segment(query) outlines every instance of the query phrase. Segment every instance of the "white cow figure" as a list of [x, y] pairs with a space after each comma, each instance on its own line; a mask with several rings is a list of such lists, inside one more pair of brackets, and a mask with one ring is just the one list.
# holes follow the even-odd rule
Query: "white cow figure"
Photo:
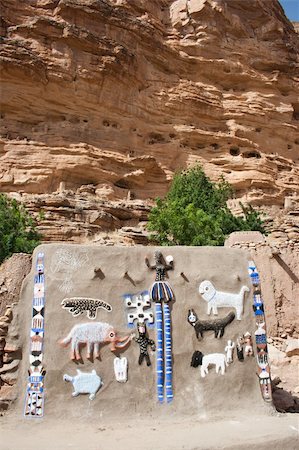
[[215, 365], [216, 373], [218, 374], [220, 369], [221, 370], [221, 374], [224, 375], [227, 364], [225, 355], [221, 353], [214, 353], [206, 355], [203, 355], [203, 353], [199, 351], [195, 351], [192, 357], [191, 366], [197, 368], [200, 364], [201, 368], [201, 377], [205, 377], [208, 373], [208, 368], [211, 364]]
[[207, 314], [210, 315], [212, 309], [214, 315], [218, 315], [218, 308], [227, 307], [233, 307], [236, 311], [236, 316], [237, 320], [241, 320], [241, 316], [243, 312], [243, 301], [245, 292], [249, 292], [250, 289], [246, 286], [242, 286], [239, 293], [236, 294], [227, 292], [217, 291], [214, 286], [209, 280], [205, 280], [200, 284], [199, 288], [199, 292], [203, 298], [208, 304], [207, 309]]
[[77, 375], [73, 377], [66, 374], [63, 377], [64, 381], [71, 382], [73, 385], [74, 391], [71, 396], [75, 397], [81, 394], [90, 394], [88, 399], [93, 400], [96, 394], [99, 389], [103, 384], [101, 378], [97, 375], [95, 370], [89, 373], [84, 373], [77, 369]]

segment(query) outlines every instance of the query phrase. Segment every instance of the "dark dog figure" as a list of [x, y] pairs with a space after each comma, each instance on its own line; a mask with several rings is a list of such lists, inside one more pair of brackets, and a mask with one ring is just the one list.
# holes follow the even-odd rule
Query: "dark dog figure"
[[203, 338], [203, 331], [213, 330], [215, 333], [215, 338], [219, 338], [223, 337], [226, 326], [234, 320], [235, 315], [232, 311], [225, 317], [221, 319], [207, 320], [199, 320], [196, 314], [193, 309], [189, 309], [187, 321], [194, 327], [197, 339], [199, 339], [199, 334]]

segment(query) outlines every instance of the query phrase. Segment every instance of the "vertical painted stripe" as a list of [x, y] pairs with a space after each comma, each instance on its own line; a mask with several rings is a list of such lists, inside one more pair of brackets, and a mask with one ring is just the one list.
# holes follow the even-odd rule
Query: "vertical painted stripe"
[[173, 397], [172, 378], [172, 351], [171, 328], [171, 321], [169, 305], [164, 303], [164, 330], [166, 338], [165, 355], [165, 374], [166, 394], [166, 398], [168, 403], [172, 401]]
[[156, 364], [156, 376], [157, 382], [156, 380], [157, 394], [158, 400], [161, 404], [164, 400], [164, 374], [163, 353], [164, 342], [163, 337], [162, 318], [163, 320], [162, 313], [162, 307], [160, 303], [156, 303], [155, 307], [156, 311], [156, 331], [157, 341]]

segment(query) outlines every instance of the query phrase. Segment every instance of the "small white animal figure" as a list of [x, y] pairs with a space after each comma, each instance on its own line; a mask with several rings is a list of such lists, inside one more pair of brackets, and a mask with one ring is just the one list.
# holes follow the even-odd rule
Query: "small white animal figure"
[[114, 370], [116, 381], [123, 383], [125, 383], [127, 380], [128, 364], [127, 358], [125, 357], [116, 357], [114, 360]]
[[103, 384], [101, 378], [97, 375], [95, 370], [89, 373], [84, 373], [77, 369], [77, 375], [73, 377], [66, 374], [63, 376], [63, 380], [69, 382], [73, 384], [74, 391], [71, 396], [75, 397], [81, 394], [90, 394], [88, 399], [93, 400], [96, 394], [99, 389]]
[[226, 363], [229, 364], [233, 362], [233, 354], [235, 346], [235, 343], [230, 340], [227, 341], [227, 346], [225, 347], [226, 357]]
[[214, 315], [218, 315], [218, 308], [227, 307], [231, 307], [235, 308], [236, 312], [236, 316], [237, 320], [241, 320], [241, 316], [243, 312], [243, 301], [245, 292], [249, 292], [250, 289], [246, 286], [243, 286], [238, 294], [231, 293], [227, 292], [217, 291], [214, 286], [209, 280], [205, 280], [200, 284], [199, 288], [199, 292], [203, 298], [208, 304], [207, 309], [207, 314], [210, 315], [212, 309]]
[[223, 376], [225, 372], [225, 368], [227, 365], [225, 355], [220, 353], [214, 353], [206, 355], [204, 355], [199, 351], [195, 351], [193, 354], [191, 364], [192, 367], [196, 367], [201, 366], [201, 377], [205, 377], [208, 373], [208, 369], [209, 365], [214, 364], [216, 367], [216, 373], [220, 373], [219, 372], [220, 369]]

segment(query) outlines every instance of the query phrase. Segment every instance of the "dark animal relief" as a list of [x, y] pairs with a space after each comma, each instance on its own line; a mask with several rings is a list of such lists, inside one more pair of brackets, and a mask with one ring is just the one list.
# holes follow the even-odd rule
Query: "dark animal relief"
[[213, 330], [215, 333], [215, 338], [219, 338], [223, 337], [226, 326], [234, 320], [235, 315], [232, 311], [225, 317], [221, 319], [207, 320], [199, 320], [196, 314], [193, 309], [189, 309], [187, 321], [194, 327], [197, 339], [199, 339], [199, 334], [203, 339], [203, 332], [206, 331]]

